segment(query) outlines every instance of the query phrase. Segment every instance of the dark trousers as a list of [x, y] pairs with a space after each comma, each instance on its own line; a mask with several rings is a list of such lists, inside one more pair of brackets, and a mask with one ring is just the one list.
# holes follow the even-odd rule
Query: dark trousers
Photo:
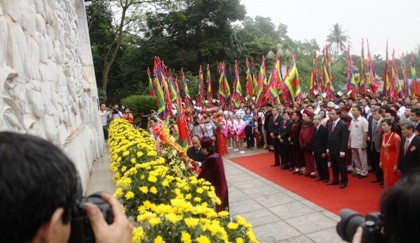
[[103, 132], [105, 141], [106, 140], [108, 140], [108, 130], [107, 126], [103, 126]]
[[304, 167], [306, 163], [305, 162], [303, 154], [303, 151], [299, 148], [301, 147], [296, 145], [292, 145], [290, 146], [291, 150], [291, 166], [289, 167], [294, 167], [299, 168]]
[[274, 153], [275, 161], [275, 165], [280, 165], [280, 142], [277, 138], [273, 138], [275, 139], [272, 139], [273, 143]]
[[254, 147], [255, 143], [254, 145], [255, 137], [253, 131], [253, 127], [251, 126], [246, 126], [245, 129], [246, 139], [247, 147]]
[[[345, 158], [340, 158], [339, 154], [336, 155], [332, 154], [330, 155], [331, 161], [331, 165], [333, 173], [333, 182], [348, 183], [347, 173], [346, 166]], [[339, 175], [341, 176], [341, 180], [339, 182]]]
[[380, 153], [375, 150], [377, 149], [373, 148], [371, 151], [371, 155], [372, 169], [374, 170], [377, 182], [378, 181], [383, 181], [383, 171], [380, 167], [379, 165], [380, 159]]
[[319, 178], [322, 180], [329, 180], [329, 175], [328, 166], [327, 157], [323, 158], [322, 156], [315, 154], [314, 157], [315, 159], [316, 169], [318, 173]]
[[289, 167], [291, 163], [291, 156], [290, 145], [284, 143], [280, 143], [280, 155], [282, 162], [282, 167]]

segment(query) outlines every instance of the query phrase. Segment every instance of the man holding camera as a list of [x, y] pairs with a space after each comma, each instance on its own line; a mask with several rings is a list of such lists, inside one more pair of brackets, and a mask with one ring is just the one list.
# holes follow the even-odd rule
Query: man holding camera
[[0, 132], [0, 189], [2, 196], [0, 203], [0, 233], [2, 237], [1, 242], [66, 242], [73, 233], [71, 226], [72, 218], [75, 213], [75, 208], [83, 207], [92, 228], [96, 242], [132, 242], [132, 226], [124, 214], [121, 204], [111, 196], [106, 194], [101, 194], [102, 201], [110, 206], [113, 214], [113, 221], [110, 225], [105, 221], [104, 216], [96, 205], [91, 204], [81, 205], [76, 204], [80, 199], [80, 186], [77, 171], [72, 161], [56, 146], [38, 137], [8, 132]]

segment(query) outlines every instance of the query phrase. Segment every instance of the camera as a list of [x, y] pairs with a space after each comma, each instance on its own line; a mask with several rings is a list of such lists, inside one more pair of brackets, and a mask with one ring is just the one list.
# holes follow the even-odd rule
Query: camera
[[362, 227], [363, 231], [362, 238], [362, 243], [380, 243], [385, 242], [382, 232], [383, 224], [383, 220], [382, 215], [378, 212], [369, 213], [365, 218], [359, 213], [350, 209], [343, 209], [340, 213], [340, 217], [341, 219], [336, 226], [336, 230], [338, 234], [344, 241], [348, 242], [352, 242], [354, 236], [358, 228], [358, 227]]
[[100, 210], [105, 220], [108, 224], [112, 224], [114, 220], [114, 216], [112, 211], [112, 207], [105, 201], [101, 197], [99, 191], [86, 197], [82, 197], [76, 201], [71, 213], [71, 232], [69, 242], [72, 243], [80, 242], [81, 243], [95, 243], [95, 238], [94, 233], [90, 224], [85, 208], [88, 203], [96, 205]]

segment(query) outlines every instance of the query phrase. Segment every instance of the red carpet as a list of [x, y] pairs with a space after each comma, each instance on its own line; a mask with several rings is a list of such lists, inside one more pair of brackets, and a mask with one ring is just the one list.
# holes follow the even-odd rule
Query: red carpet
[[[376, 178], [371, 172], [367, 178], [359, 179], [348, 174], [349, 182], [345, 189], [340, 189], [339, 186], [328, 186], [324, 183], [305, 176], [292, 174], [289, 170], [280, 170], [279, 167], [270, 167], [274, 160], [274, 154], [269, 152], [261, 154], [241, 157], [231, 158], [230, 160], [247, 169], [281, 186], [294, 193], [299, 195], [308, 200], [338, 215], [342, 208], [350, 208], [365, 215], [371, 212], [378, 211], [380, 198], [383, 191], [378, 184], [370, 182]], [[330, 171], [330, 179], [332, 179], [332, 174]]]

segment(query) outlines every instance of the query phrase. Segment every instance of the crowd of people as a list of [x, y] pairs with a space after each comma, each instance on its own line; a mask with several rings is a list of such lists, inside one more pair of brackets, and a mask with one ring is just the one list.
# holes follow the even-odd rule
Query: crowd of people
[[378, 183], [381, 187], [390, 188], [402, 176], [415, 172], [420, 166], [420, 101], [415, 98], [406, 98], [391, 103], [385, 98], [357, 97], [341, 97], [337, 95], [332, 100], [322, 102], [322, 97], [318, 96], [312, 99], [306, 97], [301, 103], [293, 103], [289, 102], [278, 104], [267, 103], [259, 107], [242, 102], [238, 108], [232, 108], [227, 105], [222, 105], [206, 103], [203, 107], [194, 107], [188, 114], [189, 118], [189, 135], [197, 140], [212, 140], [216, 152], [223, 156], [229, 153], [237, 153], [244, 154], [249, 149], [262, 148], [274, 152], [274, 159], [272, 167], [279, 167], [283, 170], [289, 170], [294, 174], [306, 176], [330, 185], [337, 185], [341, 188], [346, 188], [348, 183], [348, 176], [353, 176], [364, 180], [370, 171], [376, 175], [372, 183]]

